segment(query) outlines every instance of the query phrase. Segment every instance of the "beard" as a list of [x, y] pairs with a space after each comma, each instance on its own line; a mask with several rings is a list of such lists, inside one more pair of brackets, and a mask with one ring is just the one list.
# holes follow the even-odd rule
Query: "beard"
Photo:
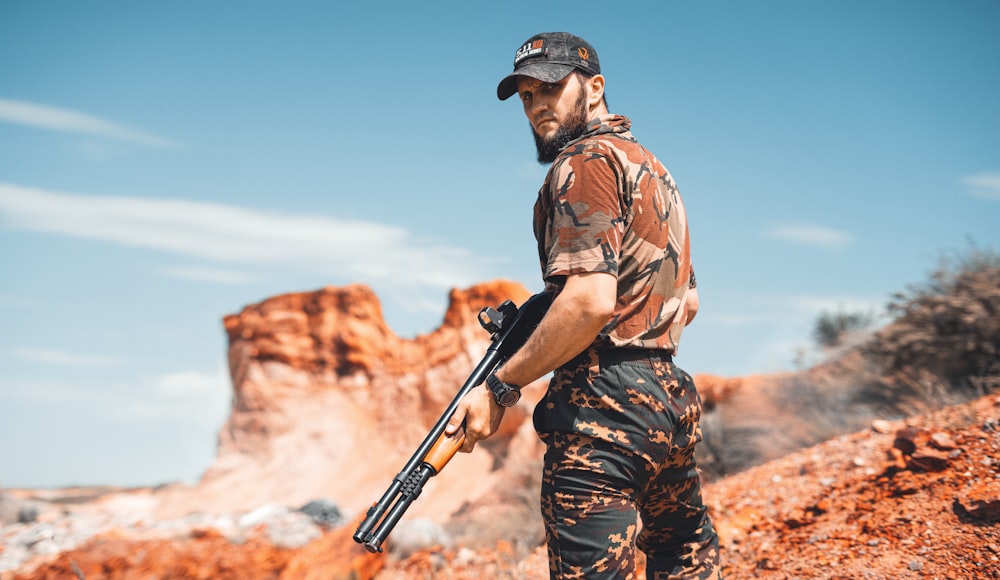
[[585, 103], [585, 96], [582, 86], [572, 111], [565, 123], [561, 124], [551, 137], [545, 139], [532, 129], [532, 133], [535, 141], [538, 162], [543, 165], [552, 163], [562, 150], [571, 142], [582, 136], [586, 129], [587, 123], [587, 113]]

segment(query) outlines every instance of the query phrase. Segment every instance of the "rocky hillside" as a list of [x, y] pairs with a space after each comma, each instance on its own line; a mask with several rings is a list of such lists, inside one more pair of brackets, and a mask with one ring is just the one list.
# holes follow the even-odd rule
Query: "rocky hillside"
[[[277, 296], [225, 318], [234, 393], [232, 413], [219, 435], [219, 454], [198, 485], [139, 490], [0, 490], [0, 580], [31, 578], [547, 578], [536, 500], [541, 450], [527, 418], [544, 385], [530, 385], [523, 401], [505, 419], [503, 432], [470, 455], [459, 455], [432, 481], [393, 534], [384, 554], [368, 554], [350, 539], [358, 516], [380, 495], [486, 349], [488, 337], [475, 320], [479, 309], [510, 299], [520, 303], [529, 293], [515, 283], [496, 282], [454, 292], [441, 328], [412, 340], [399, 339], [386, 326], [376, 297], [362, 285]], [[873, 359], [854, 349], [808, 372], [742, 378], [696, 377], [708, 409], [702, 459], [711, 482], [705, 491], [722, 536], [727, 578], [1000, 578], [1000, 398], [968, 390], [963, 403], [943, 409], [921, 391], [904, 405], [871, 395], [884, 382]]]
[[[452, 292], [444, 323], [434, 332], [408, 340], [398, 337], [386, 326], [377, 297], [366, 286], [356, 286], [276, 296], [223, 319], [230, 343], [229, 361], [234, 391], [232, 411], [220, 433], [218, 456], [195, 489], [170, 489], [160, 517], [174, 517], [190, 511], [237, 511], [253, 509], [270, 501], [299, 506], [315, 498], [331, 498], [346, 515], [360, 513], [381, 493], [441, 413], [489, 344], [489, 336], [476, 321], [479, 309], [510, 299], [521, 303], [529, 294], [523, 287], [504, 281]], [[524, 438], [529, 446], [535, 443], [524, 434], [514, 442], [528, 409], [527, 403], [514, 412], [505, 432], [482, 454], [460, 457], [413, 508], [415, 517], [427, 515], [442, 523], [459, 507], [452, 499], [456, 494], [469, 498], [488, 495], [504, 472], [492, 469]], [[488, 474], [484, 477], [465, 477], [471, 473]]]

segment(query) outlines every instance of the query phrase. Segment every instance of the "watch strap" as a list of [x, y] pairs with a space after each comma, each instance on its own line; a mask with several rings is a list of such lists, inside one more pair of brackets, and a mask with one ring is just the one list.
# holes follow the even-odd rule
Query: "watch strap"
[[[520, 389], [518, 386], [503, 382], [490, 372], [486, 379], [487, 386], [493, 394], [494, 398], [498, 404], [505, 407], [513, 405], [520, 397]], [[509, 393], [515, 393], [514, 403], [504, 403], [505, 395]]]

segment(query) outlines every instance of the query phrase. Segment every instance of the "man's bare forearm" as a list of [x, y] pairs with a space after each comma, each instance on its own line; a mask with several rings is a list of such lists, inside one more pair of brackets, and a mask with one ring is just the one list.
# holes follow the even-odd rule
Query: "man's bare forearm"
[[575, 357], [590, 345], [607, 323], [613, 313], [617, 292], [617, 278], [605, 272], [570, 276], [565, 285], [538, 326], [521, 349], [516, 352], [496, 373], [497, 378], [507, 383], [523, 386], [543, 376]]

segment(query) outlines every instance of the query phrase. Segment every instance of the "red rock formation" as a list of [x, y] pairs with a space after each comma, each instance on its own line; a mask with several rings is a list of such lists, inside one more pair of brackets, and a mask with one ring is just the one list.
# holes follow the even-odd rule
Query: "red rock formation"
[[[489, 346], [489, 336], [477, 322], [480, 309], [510, 300], [520, 304], [530, 293], [517, 283], [498, 281], [451, 292], [450, 303], [440, 329], [408, 340], [395, 335], [384, 321], [378, 299], [367, 287], [357, 285], [276, 296], [223, 319], [230, 340], [229, 359], [234, 391], [233, 410], [220, 433], [218, 457], [194, 490], [175, 489], [160, 514], [164, 517], [190, 511], [248, 510], [270, 501], [296, 506], [321, 496], [336, 501], [347, 514], [359, 513], [379, 496], [440, 415]], [[457, 456], [443, 475], [435, 479], [412, 509], [416, 516], [425, 515], [442, 522], [462, 505], [454, 500], [458, 488], [463, 498], [473, 499], [488, 492], [495, 482], [491, 475], [530, 411], [529, 398], [508, 416], [503, 431], [486, 453]], [[466, 478], [470, 471], [480, 475]]]

